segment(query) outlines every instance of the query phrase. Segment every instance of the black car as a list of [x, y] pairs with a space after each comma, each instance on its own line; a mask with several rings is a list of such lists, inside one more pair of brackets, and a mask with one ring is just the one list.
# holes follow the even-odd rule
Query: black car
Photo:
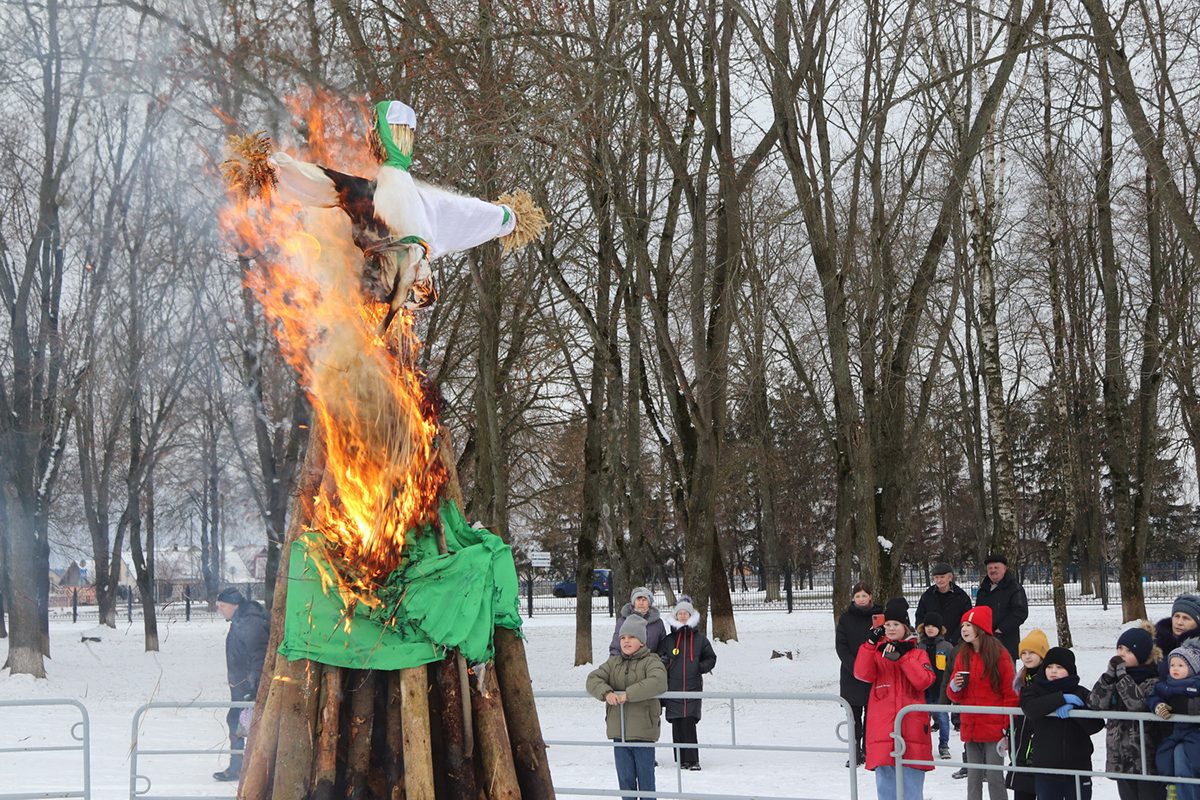
[[[591, 595], [595, 597], [612, 595], [611, 575], [611, 570], [605, 569], [595, 569]], [[577, 583], [574, 579], [557, 583], [553, 590], [554, 597], [573, 597], [577, 595]]]

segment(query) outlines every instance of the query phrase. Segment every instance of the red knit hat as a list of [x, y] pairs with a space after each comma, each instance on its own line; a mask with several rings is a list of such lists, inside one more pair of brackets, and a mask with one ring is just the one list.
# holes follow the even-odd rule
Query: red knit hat
[[964, 622], [970, 622], [990, 635], [993, 635], [993, 620], [992, 609], [987, 606], [976, 606], [964, 614], [961, 621]]

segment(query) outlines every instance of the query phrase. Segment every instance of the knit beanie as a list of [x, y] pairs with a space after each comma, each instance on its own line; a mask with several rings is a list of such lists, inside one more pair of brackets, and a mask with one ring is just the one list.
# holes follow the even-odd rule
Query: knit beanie
[[965, 613], [960, 622], [970, 622], [990, 635], [993, 633], [993, 619], [991, 607], [986, 606], [976, 606]]
[[1189, 616], [1200, 626], [1200, 596], [1186, 594], [1178, 597], [1174, 602], [1172, 606], [1172, 615], [1182, 612]]
[[1135, 627], [1122, 632], [1117, 641], [1117, 646], [1124, 646], [1135, 656], [1139, 664], [1145, 664], [1149, 659], [1154, 643], [1152, 635], [1142, 627]]
[[926, 613], [922, 622], [922, 626], [928, 626], [933, 625], [940, 629], [943, 627], [943, 621], [941, 615], [937, 612], [931, 611]]
[[1170, 653], [1168, 664], [1170, 660], [1178, 658], [1187, 663], [1190, 669], [1190, 677], [1200, 676], [1200, 648], [1192, 646], [1183, 646], [1175, 649]]
[[697, 614], [688, 598], [684, 597], [680, 597], [672, 613], [672, 618], [676, 618], [679, 611], [686, 610], [689, 614], [689, 619]]
[[912, 627], [908, 613], [909, 605], [903, 597], [889, 599], [885, 605], [884, 614], [886, 621], [895, 621], [903, 623], [910, 631]]
[[631, 593], [631, 598], [630, 602], [634, 602], [639, 597], [646, 597], [653, 605], [653, 594], [646, 586], [638, 586]]
[[237, 588], [232, 586], [228, 586], [221, 590], [217, 597], [217, 601], [235, 605], [240, 605], [246, 602], [245, 598]]
[[621, 637], [628, 636], [632, 636], [645, 645], [647, 638], [647, 624], [645, 618], [635, 614], [627, 617], [621, 626], [620, 633]]
[[1077, 675], [1076, 662], [1075, 656], [1069, 649], [1062, 647], [1055, 647], [1048, 650], [1043, 660], [1043, 671], [1047, 665], [1056, 664], [1066, 669], [1069, 675]]
[[1039, 629], [1034, 629], [1025, 637], [1019, 643], [1017, 652], [1031, 651], [1037, 654], [1044, 660], [1050, 648], [1046, 634]]

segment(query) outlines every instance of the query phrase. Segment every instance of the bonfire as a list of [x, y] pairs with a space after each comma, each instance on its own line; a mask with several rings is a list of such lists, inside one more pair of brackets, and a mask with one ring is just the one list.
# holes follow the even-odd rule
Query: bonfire
[[[439, 394], [419, 368], [415, 313], [437, 301], [430, 260], [498, 238], [508, 251], [533, 242], [547, 222], [528, 194], [516, 192], [492, 203], [458, 195], [415, 180], [409, 173], [417, 123], [413, 109], [392, 100], [377, 104], [368, 136], [329, 135], [351, 127], [331, 121], [329, 102], [307, 104], [308, 146], [295, 154], [278, 150], [263, 132], [231, 137], [222, 171], [232, 198], [221, 219], [233, 247], [256, 267], [245, 275], [285, 355], [300, 376], [317, 417], [299, 490], [274, 598], [273, 644], [252, 723], [239, 798], [378, 797], [550, 797], [552, 793], [519, 634], [517, 579], [510, 549], [496, 535], [464, 521], [449, 432], [439, 418]], [[369, 178], [317, 164], [327, 160], [367, 172], [372, 154], [379, 163]]]

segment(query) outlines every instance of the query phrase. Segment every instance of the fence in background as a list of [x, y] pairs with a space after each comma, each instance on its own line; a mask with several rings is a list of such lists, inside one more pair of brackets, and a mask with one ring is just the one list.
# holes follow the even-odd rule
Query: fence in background
[[[226, 701], [222, 702], [187, 702], [181, 703], [153, 702], [142, 705], [135, 712], [132, 723], [132, 735], [130, 753], [129, 800], [195, 800], [195, 796], [149, 795], [152, 784], [150, 777], [139, 772], [138, 763], [139, 757], [158, 756], [174, 757], [185, 756], [209, 756], [225, 754], [241, 754], [242, 750], [220, 749], [166, 749], [141, 747], [143, 721], [147, 712], [153, 709], [170, 709], [178, 711], [187, 709], [252, 708], [255, 704], [251, 701]], [[232, 793], [227, 795], [208, 793], [202, 796], [207, 800], [234, 800], [238, 784], [234, 782], [227, 784]], [[177, 737], [184, 740], [188, 739], [188, 731]]]
[[[55, 752], [82, 752], [82, 790], [50, 790], [42, 789], [0, 793], [0, 800], [31, 800], [35, 798], [80, 798], [91, 800], [90, 728], [88, 712], [80, 702], [70, 699], [47, 699], [43, 700], [0, 700], [0, 709], [11, 708], [46, 707], [62, 706], [73, 707], [79, 711], [81, 719], [70, 726], [69, 737], [79, 744], [56, 745], [31, 745], [15, 747], [0, 747], [0, 755], [7, 755]], [[21, 734], [25, 738], [29, 737], [28, 727], [9, 723], [0, 725], [0, 730]], [[16, 785], [9, 783], [3, 788], [16, 790]]]

